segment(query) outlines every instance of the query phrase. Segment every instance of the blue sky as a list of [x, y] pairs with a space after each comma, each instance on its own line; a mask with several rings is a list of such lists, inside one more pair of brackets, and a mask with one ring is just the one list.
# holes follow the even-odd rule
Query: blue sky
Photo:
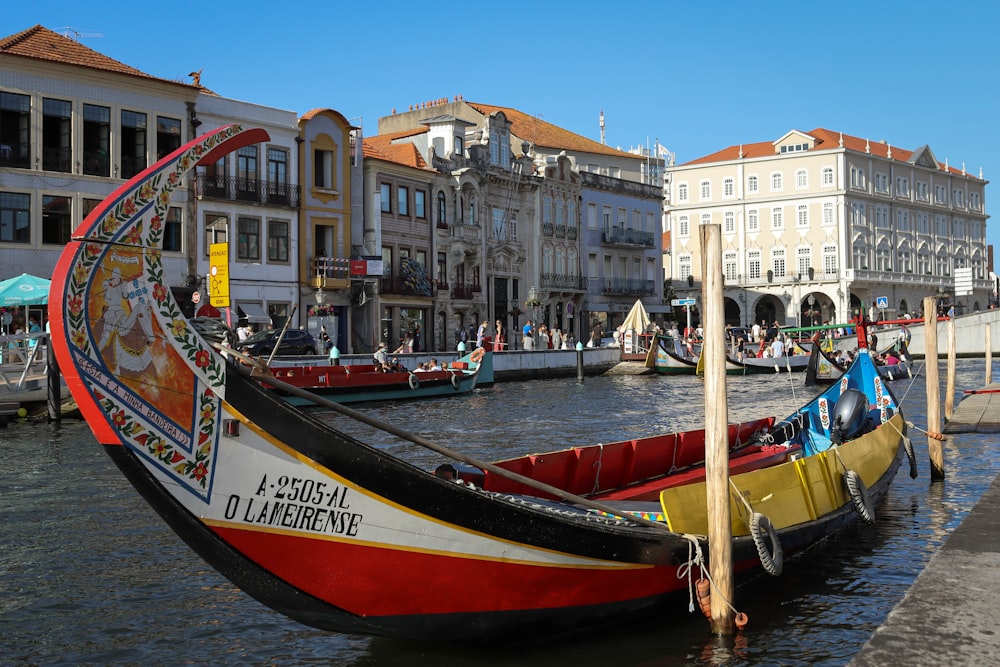
[[[329, 106], [375, 135], [379, 117], [424, 101], [461, 94], [467, 100], [512, 107], [599, 141], [599, 112], [604, 110], [607, 144], [624, 148], [660, 141], [684, 162], [733, 144], [775, 140], [789, 130], [822, 127], [912, 150], [928, 143], [938, 159], [1000, 183], [1000, 141], [989, 127], [1000, 115], [998, 24], [1000, 5], [990, 2], [743, 2], [604, 2], [543, 0], [477, 4], [436, 1], [330, 2], [173, 2], [151, 6], [108, 0], [98, 5], [71, 0], [26, 0], [5, 3], [0, 31], [7, 36], [37, 24], [62, 32], [75, 31], [85, 45], [157, 77], [190, 81], [186, 74], [202, 68], [202, 84], [224, 96], [296, 111]], [[987, 241], [1000, 249], [1000, 220], [987, 222]], [[986, 194], [986, 213], [991, 213], [992, 186]]]

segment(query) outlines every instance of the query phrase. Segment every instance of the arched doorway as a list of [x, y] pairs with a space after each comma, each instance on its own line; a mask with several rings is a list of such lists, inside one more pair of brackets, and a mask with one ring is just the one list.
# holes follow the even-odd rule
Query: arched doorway
[[733, 326], [742, 326], [741, 313], [739, 305], [734, 299], [725, 296], [724, 301], [724, 318], [725, 324]]
[[805, 297], [800, 304], [799, 321], [801, 326], [805, 327], [810, 326], [818, 326], [825, 323], [835, 322], [836, 314], [836, 307], [832, 300], [825, 294], [818, 292], [811, 292]]
[[771, 295], [764, 295], [754, 304], [754, 320], [766, 328], [776, 321], [780, 324], [784, 324], [786, 319], [785, 315], [786, 311], [784, 304], [778, 297]]

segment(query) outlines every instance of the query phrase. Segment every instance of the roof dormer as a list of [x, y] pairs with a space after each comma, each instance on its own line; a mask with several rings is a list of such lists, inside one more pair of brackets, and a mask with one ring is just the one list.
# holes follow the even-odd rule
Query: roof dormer
[[817, 142], [816, 138], [812, 136], [797, 130], [792, 130], [777, 140], [773, 142], [774, 150], [775, 154], [781, 154], [799, 152], [804, 152], [813, 149]]

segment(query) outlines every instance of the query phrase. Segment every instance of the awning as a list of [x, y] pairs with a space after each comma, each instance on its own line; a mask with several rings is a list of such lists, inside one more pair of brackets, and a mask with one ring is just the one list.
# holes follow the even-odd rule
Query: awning
[[239, 319], [246, 319], [249, 324], [271, 324], [271, 318], [263, 311], [261, 306], [254, 304], [240, 304], [238, 308]]
[[646, 306], [647, 313], [672, 313], [674, 309], [672, 306], [666, 305], [654, 305], [650, 306]]
[[604, 303], [589, 303], [585, 306], [584, 310], [591, 312], [610, 312], [610, 304]]

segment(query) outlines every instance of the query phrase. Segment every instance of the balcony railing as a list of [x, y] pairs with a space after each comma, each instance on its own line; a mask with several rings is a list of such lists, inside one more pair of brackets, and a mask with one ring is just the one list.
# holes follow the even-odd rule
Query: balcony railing
[[[423, 288], [418, 284], [412, 280], [407, 280], [399, 276], [382, 277], [379, 281], [379, 290], [380, 294], [406, 295], [421, 296], [432, 296], [433, 294], [433, 288], [429, 289]], [[436, 285], [436, 282], [432, 282], [431, 285]], [[430, 290], [432, 294], [426, 294]]]
[[477, 243], [481, 240], [481, 228], [477, 225], [472, 225], [460, 223], [451, 225], [451, 235], [453, 239]]
[[625, 229], [618, 227], [613, 228], [602, 231], [602, 243], [610, 245], [618, 245], [641, 246], [650, 248], [654, 248], [654, 234], [651, 232], [646, 232], [630, 229]]
[[52, 147], [43, 147], [42, 158], [43, 170], [67, 173], [71, 172], [71, 149], [67, 147], [66, 148]]
[[577, 275], [572, 275], [548, 273], [541, 274], [541, 285], [544, 289], [553, 290], [563, 290], [586, 291], [587, 287], [587, 279]]
[[604, 280], [602, 284], [602, 293], [609, 295], [653, 295], [655, 292], [655, 281], [650, 280], [632, 279], [614, 279], [610, 280]]
[[265, 205], [299, 208], [301, 188], [297, 185], [236, 177], [225, 177], [199, 174], [196, 181], [196, 193], [199, 198], [208, 198], [250, 202]]

